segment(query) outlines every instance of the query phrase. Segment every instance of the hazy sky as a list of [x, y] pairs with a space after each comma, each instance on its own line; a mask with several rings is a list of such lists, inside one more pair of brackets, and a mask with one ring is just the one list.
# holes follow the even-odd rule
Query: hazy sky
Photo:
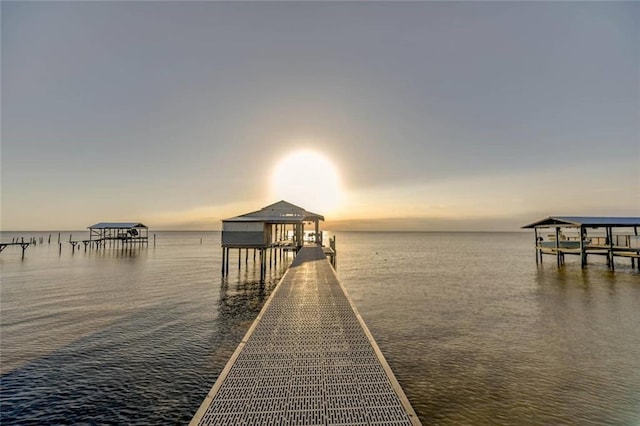
[[[2, 230], [82, 229], [98, 221], [140, 221], [158, 229], [219, 229], [220, 219], [254, 210], [283, 198], [326, 216], [328, 229], [358, 229], [509, 230], [549, 215], [640, 215], [640, 3], [634, 2], [108, 2], [2, 2], [2, 147]], [[324, 187], [313, 164], [291, 167], [291, 179], [307, 186], [306, 193], [283, 194], [274, 190], [273, 172], [287, 155], [300, 150], [315, 150], [334, 165], [336, 172]], [[318, 206], [323, 191], [335, 192], [339, 185], [341, 197], [338, 205]]]

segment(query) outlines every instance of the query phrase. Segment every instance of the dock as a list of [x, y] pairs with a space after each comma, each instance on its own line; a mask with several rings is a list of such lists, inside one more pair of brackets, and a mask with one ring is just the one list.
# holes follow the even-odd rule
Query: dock
[[317, 245], [301, 247], [291, 265], [273, 292], [191, 421], [192, 425], [420, 425], [418, 418], [363, 320], [337, 278], [334, 270], [323, 252], [323, 248]]
[[[573, 255], [580, 256], [581, 267], [585, 268], [589, 255], [605, 256], [608, 268], [615, 270], [615, 257], [630, 259], [632, 268], [640, 268], [640, 236], [637, 231], [640, 226], [640, 217], [597, 217], [575, 216], [551, 216], [522, 227], [524, 229], [534, 229], [536, 257], [536, 263], [541, 264], [543, 260], [543, 255], [554, 255], [558, 267], [564, 265], [565, 255]], [[539, 233], [546, 229], [555, 231], [547, 236], [547, 240]], [[571, 231], [572, 235], [564, 234]]]
[[26, 249], [32, 244], [36, 244], [33, 242], [24, 242], [23, 238], [22, 241], [18, 242], [4, 243], [0, 243], [0, 254], [6, 247], [10, 246], [17, 245], [21, 247], [22, 251], [22, 259], [24, 259]]

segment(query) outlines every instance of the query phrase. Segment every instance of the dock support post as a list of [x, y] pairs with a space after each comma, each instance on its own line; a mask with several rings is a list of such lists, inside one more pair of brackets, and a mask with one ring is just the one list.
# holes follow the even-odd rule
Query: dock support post
[[[635, 226], [633, 228], [633, 233], [637, 238], [638, 234], [638, 228], [639, 227]], [[638, 271], [640, 271], [640, 258], [637, 259], [636, 263], [638, 266]], [[629, 243], [629, 246], [631, 246], [631, 243]], [[640, 254], [640, 252], [635, 252], [639, 254]], [[633, 263], [631, 265], [633, 268]], [[631, 258], [632, 260], [634, 259], [632, 258]]]
[[613, 242], [613, 236], [612, 227], [608, 227], [607, 229], [607, 233], [609, 245], [608, 255], [610, 268], [615, 271], [614, 261]]
[[222, 276], [225, 276], [225, 266], [226, 248], [224, 247], [222, 247], [222, 257], [221, 272]]
[[24, 260], [25, 253], [26, 249], [29, 245], [29, 243], [25, 243], [23, 242], [19, 245], [21, 245], [22, 251], [22, 260]]
[[584, 226], [580, 226], [579, 232], [580, 244], [580, 252], [581, 264], [581, 268], [584, 268], [586, 264], [586, 259], [584, 242], [585, 238], [585, 230]]
[[539, 241], [538, 235], [537, 228], [534, 228], [535, 246], [534, 244], [536, 260], [536, 265], [540, 264], [539, 263], [539, 251], [540, 251], [538, 247]]
[[556, 254], [557, 266], [560, 267], [561, 263], [560, 252], [559, 247], [560, 229], [559, 227], [555, 227], [555, 244]]

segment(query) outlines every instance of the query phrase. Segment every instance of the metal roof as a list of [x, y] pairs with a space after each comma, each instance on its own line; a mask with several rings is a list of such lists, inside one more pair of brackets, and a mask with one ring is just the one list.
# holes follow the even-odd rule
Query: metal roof
[[223, 222], [255, 222], [278, 223], [297, 223], [312, 220], [320, 220], [324, 221], [324, 216], [308, 211], [303, 208], [282, 200], [265, 207], [260, 210], [223, 220]]
[[116, 222], [101, 222], [87, 228], [90, 229], [121, 229], [144, 228], [149, 228], [142, 223], [134, 222], [122, 222], [124, 223]]
[[578, 216], [551, 216], [522, 227], [523, 229], [541, 227], [564, 226], [575, 226], [573, 227], [585, 226], [624, 227], [640, 226], [640, 217], [600, 217]]

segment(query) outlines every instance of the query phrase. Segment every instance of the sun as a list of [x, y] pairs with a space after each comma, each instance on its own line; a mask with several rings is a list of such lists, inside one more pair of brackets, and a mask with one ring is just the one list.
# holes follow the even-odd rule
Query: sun
[[271, 196], [276, 199], [282, 199], [319, 214], [325, 214], [336, 210], [339, 206], [342, 196], [342, 192], [339, 174], [334, 164], [325, 156], [315, 151], [309, 150], [302, 150], [291, 153], [278, 162], [271, 175]]

